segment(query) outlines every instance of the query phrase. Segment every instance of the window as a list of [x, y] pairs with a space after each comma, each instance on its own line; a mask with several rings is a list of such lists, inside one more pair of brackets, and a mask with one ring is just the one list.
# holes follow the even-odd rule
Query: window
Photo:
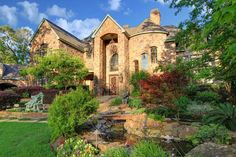
[[118, 54], [116, 53], [111, 57], [110, 64], [110, 71], [117, 71], [118, 69]]
[[134, 64], [135, 72], [138, 72], [139, 70], [139, 64], [138, 60], [134, 60]]
[[154, 46], [152, 47], [151, 48], [151, 62], [153, 63], [157, 63], [157, 48], [158, 47]]
[[148, 68], [148, 54], [147, 53], [143, 53], [141, 56], [141, 64], [142, 70], [147, 70]]

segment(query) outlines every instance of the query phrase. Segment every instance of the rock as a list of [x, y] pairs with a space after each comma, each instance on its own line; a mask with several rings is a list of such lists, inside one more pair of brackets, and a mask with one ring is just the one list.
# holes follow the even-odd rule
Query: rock
[[61, 137], [57, 138], [55, 141], [50, 144], [51, 149], [55, 151], [56, 151], [59, 146], [65, 143], [65, 139], [62, 135]]
[[186, 138], [194, 134], [198, 129], [198, 128], [193, 126], [187, 125], [180, 125], [178, 128], [178, 137], [181, 138], [185, 139]]
[[236, 146], [224, 145], [217, 144], [209, 142], [210, 143], [206, 143], [199, 145], [193, 149], [188, 153], [184, 156], [187, 157], [236, 157]]

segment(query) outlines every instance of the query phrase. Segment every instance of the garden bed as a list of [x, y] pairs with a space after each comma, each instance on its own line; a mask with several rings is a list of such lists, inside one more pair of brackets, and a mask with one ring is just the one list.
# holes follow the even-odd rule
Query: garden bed
[[4, 111], [0, 111], [0, 118], [3, 119], [45, 119], [49, 116], [48, 115], [47, 113], [33, 112], [14, 112]]

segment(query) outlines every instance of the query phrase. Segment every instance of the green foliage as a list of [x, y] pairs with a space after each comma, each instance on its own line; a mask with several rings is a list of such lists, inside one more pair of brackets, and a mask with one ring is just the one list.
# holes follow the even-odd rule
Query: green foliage
[[90, 157], [95, 157], [98, 152], [98, 149], [97, 149], [92, 145], [79, 138], [70, 138], [66, 140], [65, 143], [57, 148], [57, 157], [73, 156]]
[[211, 111], [204, 117], [204, 121], [207, 123], [211, 123], [223, 125], [227, 127], [228, 129], [236, 131], [236, 106], [228, 103], [224, 103], [226, 104], [219, 104], [215, 109]]
[[219, 102], [220, 98], [220, 97], [216, 92], [210, 91], [205, 91], [201, 92], [197, 92], [195, 99], [199, 101], [206, 102]]
[[164, 121], [165, 119], [165, 117], [161, 115], [153, 113], [149, 113], [151, 114], [148, 114], [148, 118], [150, 118], [157, 121]]
[[159, 106], [158, 108], [152, 109], [147, 110], [148, 113], [154, 113], [160, 115], [164, 117], [168, 117], [173, 115], [177, 113], [176, 112], [175, 110], [170, 108], [166, 106]]
[[201, 118], [205, 115], [212, 111], [213, 109], [211, 105], [207, 103], [202, 103], [194, 101], [192, 101], [190, 105], [187, 106], [187, 114], [193, 116], [191, 117]]
[[6, 26], [0, 26], [0, 35], [1, 33], [0, 40], [0, 60], [2, 63], [11, 64], [25, 64], [29, 62], [29, 45], [31, 37], [33, 33], [32, 31], [26, 28], [22, 28], [15, 30], [9, 26], [5, 25]]
[[54, 50], [50, 52], [49, 52], [43, 57], [36, 57], [34, 61], [38, 64], [33, 64], [29, 67], [21, 71], [22, 74], [34, 75], [33, 76], [38, 79], [47, 78], [47, 82], [46, 86], [50, 87], [61, 88], [66, 88], [70, 86], [75, 86], [79, 84], [81, 80], [83, 80], [86, 75], [87, 75], [88, 71], [85, 67], [84, 64], [79, 56], [75, 56], [69, 53], [59, 49], [60, 50]]
[[140, 96], [141, 95], [140, 91], [136, 90], [133, 90], [131, 94], [131, 96], [136, 97]]
[[[236, 52], [236, 34], [235, 30], [236, 24], [236, 19], [233, 17], [236, 13], [236, 4], [235, 0], [212, 0], [208, 1], [200, 0], [164, 0], [170, 2], [170, 7], [177, 9], [176, 14], [180, 12], [182, 8], [192, 8], [190, 14], [190, 18], [183, 22], [180, 26], [181, 30], [176, 37], [176, 40], [182, 48], [194, 51], [199, 53], [201, 57], [193, 60], [201, 60], [200, 64], [196, 65], [194, 70], [199, 72], [203, 71], [203, 75], [204, 77], [213, 77], [217, 80], [223, 80], [227, 82], [234, 82], [236, 77], [236, 60], [235, 56]], [[214, 61], [216, 59], [218, 60], [216, 66], [211, 66], [210, 62]]]
[[111, 101], [111, 105], [114, 106], [118, 106], [122, 104], [122, 98], [121, 97], [117, 97]]
[[30, 98], [30, 94], [27, 92], [23, 92], [25, 93], [22, 93], [21, 97], [22, 95], [22, 98]]
[[49, 109], [49, 114], [48, 121], [49, 125], [53, 128], [53, 137], [55, 138], [61, 135], [65, 136], [66, 137], [73, 135], [75, 132], [75, 128], [81, 125], [87, 121], [91, 114], [92, 114], [97, 111], [98, 106], [98, 102], [97, 100], [92, 98], [88, 92], [84, 90], [80, 87], [75, 90], [76, 91], [71, 91], [70, 93], [56, 97], [53, 102]]
[[183, 114], [187, 112], [187, 110], [186, 110], [188, 105], [191, 103], [191, 100], [185, 96], [182, 96], [180, 97], [174, 101], [174, 103], [176, 106], [177, 111], [177, 115], [178, 117], [176, 118], [179, 118], [181, 113], [182, 114]]
[[141, 108], [131, 111], [131, 114], [141, 114], [146, 112], [146, 109], [144, 108]]
[[128, 103], [129, 107], [134, 108], [139, 108], [143, 107], [142, 100], [139, 98], [130, 98]]
[[144, 71], [140, 71], [140, 72], [133, 73], [130, 80], [130, 83], [133, 87], [133, 91], [131, 92], [135, 94], [133, 95], [138, 95], [140, 90], [139, 83], [142, 79], [143, 80], [147, 79], [149, 75], [148, 73]]
[[102, 156], [103, 157], [129, 157], [129, 153], [128, 153], [127, 149], [126, 149], [122, 147], [113, 147], [115, 148], [111, 148], [106, 151]]
[[197, 145], [206, 142], [210, 142], [208, 141], [214, 142], [220, 144], [229, 144], [231, 140], [231, 136], [229, 134], [227, 129], [223, 126], [212, 124], [208, 125], [205, 125], [200, 127], [198, 131], [193, 135], [188, 138], [194, 145]]
[[135, 145], [131, 153], [131, 157], [166, 157], [168, 156], [164, 150], [159, 146], [155, 143], [151, 141], [143, 141], [139, 142], [139, 143]]

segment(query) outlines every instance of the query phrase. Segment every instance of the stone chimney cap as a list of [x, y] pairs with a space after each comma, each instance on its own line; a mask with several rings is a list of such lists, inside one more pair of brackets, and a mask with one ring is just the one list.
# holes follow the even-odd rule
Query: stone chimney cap
[[157, 8], [153, 9], [152, 8], [151, 13], [160, 13], [159, 9]]

